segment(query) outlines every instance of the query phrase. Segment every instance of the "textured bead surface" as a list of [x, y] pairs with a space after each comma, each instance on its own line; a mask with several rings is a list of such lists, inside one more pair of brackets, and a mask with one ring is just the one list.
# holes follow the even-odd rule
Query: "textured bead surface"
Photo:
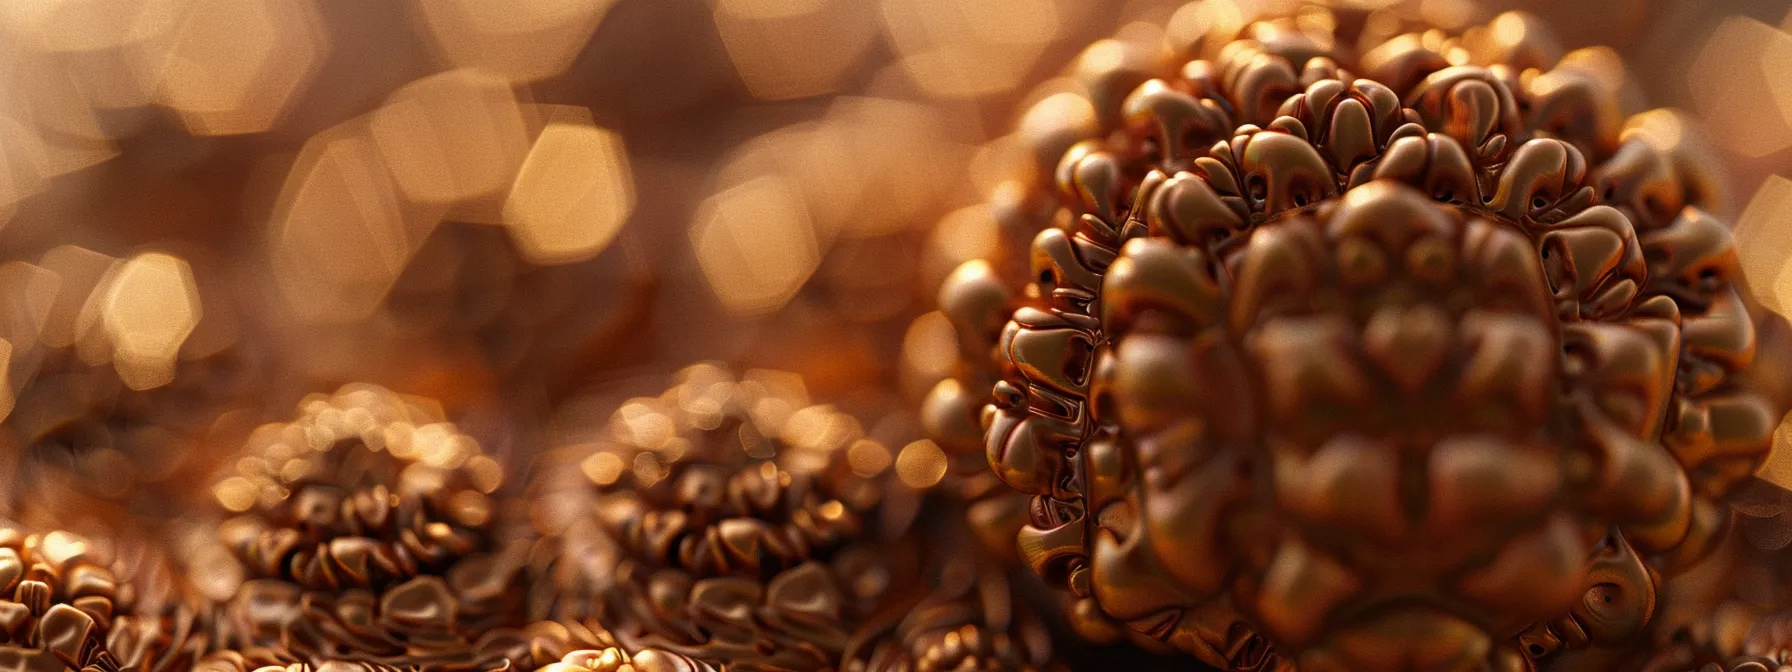
[[105, 561], [85, 539], [60, 531], [32, 535], [14, 526], [0, 527], [0, 596], [0, 637], [0, 663], [9, 668], [37, 672], [85, 670], [112, 672], [121, 668], [104, 643], [116, 607], [117, 584]]
[[[730, 669], [1025, 670], [1041, 667], [1050, 648], [1032, 615], [1021, 613], [1001, 567], [982, 559], [958, 513], [959, 499], [915, 488], [921, 475], [940, 479], [944, 456], [928, 442], [894, 451], [840, 409], [809, 401], [799, 378], [760, 370], [739, 378], [714, 365], [697, 365], [684, 370], [661, 396], [625, 401], [592, 441], [570, 446], [547, 458], [532, 489], [538, 520], [559, 550], [540, 570], [535, 607], [541, 617], [594, 619], [613, 633], [624, 651], [657, 652], [654, 664], [684, 664], [687, 659], [726, 664]], [[622, 665], [595, 653], [578, 664]]]
[[[1027, 565], [1068, 592], [1079, 632], [1174, 647], [1223, 668], [1524, 670], [1566, 650], [1637, 645], [1653, 614], [1661, 581], [1711, 553], [1728, 522], [1726, 495], [1758, 467], [1781, 411], [1737, 382], [1754, 357], [1754, 332], [1727, 227], [1702, 210], [1708, 180], [1675, 144], [1633, 131], [1654, 112], [1625, 121], [1589, 53], [1562, 54], [1535, 21], [1515, 14], [1495, 20], [1528, 26], [1513, 43], [1476, 28], [1456, 37], [1429, 30], [1348, 49], [1329, 12], [1256, 23], [1190, 47], [1189, 60], [1159, 69], [1126, 63], [1074, 73], [1106, 122], [1064, 145], [1050, 181], [1021, 188], [1058, 206], [1017, 209], [1007, 242], [1004, 257], [966, 264], [940, 292], [967, 359], [966, 371], [937, 387], [928, 411], [963, 418], [980, 413], [993, 472], [1034, 501], [1018, 546]], [[992, 390], [986, 406], [965, 388]]]
[[[317, 395], [302, 402], [297, 421], [263, 427], [253, 435], [234, 472], [215, 488], [221, 508], [243, 512], [221, 523], [217, 539], [241, 565], [244, 581], [219, 609], [232, 648], [255, 647], [314, 667], [337, 661], [434, 669], [468, 669], [483, 665], [481, 639], [500, 628], [522, 626], [521, 559], [499, 539], [492, 496], [502, 483], [502, 469], [472, 441], [421, 403], [372, 386], [349, 386], [330, 396]], [[249, 657], [254, 664], [285, 663]]]

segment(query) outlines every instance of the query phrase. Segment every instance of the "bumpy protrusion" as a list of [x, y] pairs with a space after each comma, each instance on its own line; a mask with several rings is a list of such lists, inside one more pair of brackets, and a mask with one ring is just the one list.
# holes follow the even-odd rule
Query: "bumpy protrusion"
[[[853, 415], [809, 400], [798, 377], [760, 370], [739, 378], [717, 365], [701, 364], [682, 370], [665, 394], [628, 400], [594, 433], [551, 455], [536, 477], [535, 494], [555, 559], [541, 570], [538, 618], [600, 623], [623, 651], [649, 651], [743, 669], [903, 669], [895, 661], [917, 666], [980, 659], [980, 669], [1030, 670], [1044, 663], [1041, 639], [1022, 640], [1012, 601], [1001, 600], [1001, 618], [960, 613], [970, 588], [937, 577], [940, 567], [970, 572], [972, 586], [985, 569], [1001, 576], [965, 529], [962, 494], [948, 488], [949, 455], [939, 445], [918, 438], [904, 446], [869, 434]], [[955, 617], [923, 613], [937, 602]], [[912, 617], [905, 629], [888, 625], [903, 613]], [[966, 642], [966, 634], [946, 635], [966, 628], [980, 638]]]
[[10, 524], [0, 527], [0, 595], [6, 596], [0, 600], [0, 664], [10, 669], [44, 671], [118, 672], [120, 665], [106, 644], [106, 636], [116, 607], [117, 583], [107, 564], [86, 539], [61, 531], [35, 535]]
[[218, 540], [241, 564], [246, 579], [221, 610], [229, 646], [238, 650], [267, 648], [314, 666], [337, 659], [427, 669], [460, 669], [478, 662], [480, 639], [501, 628], [521, 626], [523, 617], [519, 586], [522, 559], [500, 539], [493, 495], [502, 481], [501, 467], [472, 441], [423, 403], [373, 386], [349, 386], [333, 395], [316, 395], [301, 403], [299, 419], [258, 429], [232, 474], [214, 487], [221, 509], [242, 512], [221, 525]]
[[[1018, 544], [1025, 564], [1069, 594], [1069, 618], [1083, 635], [1182, 649], [1212, 664], [1236, 668], [1301, 664], [1301, 669], [1522, 670], [1572, 650], [1638, 646], [1657, 606], [1662, 580], [1709, 554], [1723, 533], [1725, 496], [1760, 464], [1779, 411], [1739, 382], [1752, 360], [1754, 327], [1735, 283], [1735, 253], [1725, 229], [1693, 206], [1711, 204], [1713, 178], [1671, 116], [1656, 111], [1623, 121], [1615, 101], [1624, 75], [1606, 50], [1564, 52], [1533, 17], [1507, 13], [1458, 37], [1432, 30], [1361, 45], [1356, 59], [1329, 32], [1338, 22], [1322, 10], [1172, 40], [1177, 53], [1202, 57], [1146, 79], [1125, 99], [1122, 125], [1065, 146], [1053, 184], [1061, 210], [1030, 247], [960, 269], [947, 308], [966, 348], [963, 372], [935, 391], [963, 414], [978, 381], [989, 381], [982, 423], [991, 471], [1033, 502]], [[1004, 302], [1007, 325], [996, 329], [987, 310]], [[997, 276], [1027, 259], [1032, 275]]]

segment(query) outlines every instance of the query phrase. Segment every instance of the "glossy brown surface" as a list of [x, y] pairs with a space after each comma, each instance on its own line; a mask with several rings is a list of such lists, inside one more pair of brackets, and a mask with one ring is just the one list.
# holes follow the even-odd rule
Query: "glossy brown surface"
[[1792, 426], [1781, 419], [1792, 397], [1791, 181], [1754, 182], [1792, 153], [1792, 18], [1771, 0], [1092, 0], [18, 0], [1, 4], [0, 151], [0, 670], [275, 672], [941, 672], [1078, 670], [1792, 672]]
[[0, 632], [6, 639], [0, 646], [0, 661], [11, 669], [35, 671], [86, 670], [110, 672], [121, 668], [105, 643], [105, 636], [112, 619], [117, 597], [117, 584], [105, 562], [85, 539], [59, 531], [41, 535], [27, 534], [14, 527], [0, 528], [0, 591], [8, 597], [0, 601]]
[[217, 610], [230, 649], [266, 649], [272, 657], [316, 666], [335, 661], [437, 669], [469, 669], [485, 665], [485, 638], [499, 628], [523, 625], [518, 549], [503, 545], [498, 537], [496, 503], [490, 498], [502, 482], [502, 469], [470, 439], [417, 402], [373, 386], [350, 386], [333, 395], [307, 398], [296, 421], [257, 430], [233, 472], [215, 490], [222, 507], [243, 512], [220, 523], [216, 538], [241, 565], [243, 581]]
[[686, 368], [666, 393], [625, 402], [591, 442], [571, 445], [542, 464], [534, 500], [556, 555], [540, 571], [538, 617], [596, 619], [628, 650], [659, 651], [670, 661], [689, 659], [724, 663], [731, 669], [954, 670], [1032, 670], [1043, 666], [1050, 647], [1033, 616], [1020, 612], [1000, 566], [978, 552], [963, 523], [950, 518], [961, 503], [944, 492], [925, 492], [943, 476], [945, 455], [925, 441], [892, 450], [843, 411], [809, 401], [797, 378], [759, 370], [739, 379], [712, 364]]
[[1071, 594], [1079, 632], [1169, 645], [1223, 668], [1525, 670], [1569, 649], [1641, 646], [1663, 580], [1711, 553], [1727, 525], [1726, 494], [1759, 466], [1781, 411], [1736, 382], [1754, 356], [1754, 326], [1736, 285], [1741, 275], [1726, 227], [1701, 210], [1704, 178], [1659, 141], [1622, 132], [1616, 102], [1579, 52], [1563, 55], [1531, 18], [1517, 43], [1488, 39], [1492, 26], [1454, 38], [1435, 31], [1387, 38], [1352, 55], [1332, 29], [1345, 21], [1318, 10], [1295, 19], [1263, 21], [1192, 47], [1194, 60], [1155, 72], [1077, 72], [1088, 92], [1113, 92], [1116, 77], [1139, 82], [1130, 94], [1090, 98], [1116, 115], [1062, 153], [1054, 179], [1059, 208], [1016, 213], [1015, 230], [1035, 230], [1025, 272], [1011, 260], [967, 263], [942, 288], [941, 308], [953, 322], [971, 368], [935, 390], [928, 412], [966, 418], [980, 405], [960, 389], [988, 384], [994, 400], [981, 410], [991, 468], [1010, 486], [1035, 499], [1019, 546], [1027, 565]]

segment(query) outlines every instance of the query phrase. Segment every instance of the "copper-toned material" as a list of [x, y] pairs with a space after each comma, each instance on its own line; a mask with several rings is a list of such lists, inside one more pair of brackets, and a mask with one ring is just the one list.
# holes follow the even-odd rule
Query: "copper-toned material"
[[541, 668], [544, 672], [714, 672], [717, 667], [690, 658], [652, 649], [631, 653], [613, 647], [601, 650], [579, 650], [567, 654], [564, 659]]
[[98, 556], [87, 540], [61, 531], [33, 535], [11, 525], [0, 528], [0, 594], [7, 596], [0, 601], [0, 663], [10, 669], [50, 672], [64, 670], [115, 672], [121, 668], [104, 643], [116, 606], [117, 584], [104, 559]]
[[837, 669], [854, 670], [1037, 669], [1049, 648], [1041, 635], [1021, 636], [1038, 623], [1017, 608], [1000, 567], [980, 560], [962, 525], [944, 522], [912, 484], [941, 470], [869, 437], [856, 419], [832, 407], [810, 403], [789, 374], [754, 372], [740, 380], [712, 364], [682, 370], [675, 385], [659, 396], [625, 402], [596, 438], [549, 459], [534, 494], [544, 517], [560, 550], [537, 584], [545, 617], [596, 618], [627, 651], [660, 651], [671, 661], [688, 659], [724, 663], [731, 669]]
[[46, 350], [32, 384], [23, 391], [0, 440], [18, 446], [0, 464], [14, 484], [3, 506], [17, 519], [34, 524], [68, 524], [78, 511], [102, 506], [109, 517], [166, 518], [203, 503], [206, 479], [231, 448], [214, 436], [221, 416], [252, 404], [256, 388], [254, 356], [240, 348], [231, 348], [187, 362], [169, 385], [147, 390], [132, 390], [124, 384], [110, 366], [95, 366], [82, 362], [72, 350]]
[[[1726, 525], [1724, 494], [1758, 467], [1780, 411], [1734, 381], [1754, 355], [1754, 327], [1736, 285], [1740, 274], [1727, 228], [1701, 209], [1708, 179], [1663, 141], [1624, 129], [1611, 86], [1577, 53], [1562, 55], [1536, 23], [1513, 14], [1523, 40], [1503, 41], [1480, 28], [1457, 38], [1418, 32], [1348, 49], [1331, 14], [1316, 12], [1208, 36], [1170, 69], [1106, 59], [1116, 70], [1075, 72], [1103, 121], [1056, 157], [1055, 194], [1040, 185], [1000, 203], [1009, 256], [963, 266], [940, 292], [969, 364], [929, 400], [936, 433], [958, 436], [981, 409], [990, 466], [1010, 486], [1035, 500], [1018, 544], [1028, 565], [1079, 600], [1070, 615], [1086, 635], [1122, 631], [1233, 668], [1519, 670], [1568, 647], [1634, 645], [1649, 622], [1659, 581], [1711, 552]], [[1027, 253], [1013, 242], [1036, 230]]]
[[[683, 371], [677, 385], [659, 398], [629, 401], [616, 413], [605, 436], [575, 460], [576, 470], [547, 469], [545, 477], [577, 479], [569, 485], [547, 484], [541, 488], [560, 500], [589, 502], [574, 510], [564, 541], [570, 581], [557, 599], [585, 593], [606, 607], [607, 624], [625, 643], [702, 657], [789, 667], [823, 665], [840, 653], [850, 632], [849, 613], [887, 590], [887, 562], [854, 542], [877, 537], [887, 478], [874, 480], [853, 473], [845, 460], [850, 446], [865, 437], [857, 422], [825, 406], [811, 406], [760, 381], [738, 382], [720, 368], [699, 366]], [[760, 611], [767, 616], [745, 622], [729, 614]], [[607, 556], [614, 564], [593, 562]]]
[[1042, 664], [1052, 645], [1040, 639], [1048, 635], [1037, 618], [1017, 611], [1025, 606], [1014, 597], [1012, 580], [986, 562], [969, 562], [962, 555], [952, 556], [958, 564], [933, 572], [921, 598], [898, 610], [886, 610], [882, 624], [860, 630], [840, 669], [859, 672], [942, 672], [952, 670], [1025, 670], [1054, 669], [1059, 666]]
[[233, 473], [215, 488], [221, 507], [245, 512], [221, 524], [218, 539], [241, 564], [246, 579], [220, 613], [231, 647], [269, 649], [277, 660], [249, 659], [257, 664], [351, 662], [429, 669], [472, 669], [482, 665], [480, 640], [498, 628], [521, 626], [520, 561], [500, 543], [492, 494], [500, 487], [503, 470], [472, 441], [418, 402], [372, 386], [349, 386], [333, 395], [307, 398], [296, 421], [258, 429]]
[[1792, 180], [1773, 174], [1792, 153], [1792, 17], [1760, 0], [402, 0], [0, 0], [0, 157], [0, 672], [1062, 672], [1111, 669], [1247, 672], [1792, 672], [1792, 237]]
[[1769, 671], [1792, 660], [1792, 594], [1787, 589], [1792, 562], [1783, 543], [1788, 501], [1792, 503], [1792, 494], [1763, 481], [1750, 479], [1732, 493], [1734, 531], [1712, 556], [1665, 583], [1645, 647], [1615, 648], [1565, 658], [1554, 669], [1576, 669], [1612, 659], [1609, 669], [1641, 669], [1657, 672], [1703, 670], [1714, 664], [1720, 670], [1738, 669], [1759, 670], [1746, 664], [1762, 664]]
[[214, 605], [195, 589], [181, 563], [159, 544], [138, 543], [116, 551], [117, 558], [112, 564], [118, 587], [114, 610], [106, 643], [122, 669], [143, 672], [175, 672], [194, 669], [221, 641]]

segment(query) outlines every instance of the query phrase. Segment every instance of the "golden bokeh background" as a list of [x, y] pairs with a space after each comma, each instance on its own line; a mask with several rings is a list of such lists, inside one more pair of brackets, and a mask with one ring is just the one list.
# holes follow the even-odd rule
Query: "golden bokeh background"
[[[1273, 0], [701, 0], [14, 0], [0, 4], [0, 409], [14, 447], [56, 438], [100, 482], [153, 481], [196, 468], [307, 393], [361, 380], [436, 399], [494, 454], [518, 460], [554, 417], [601, 421], [621, 399], [654, 389], [665, 374], [700, 358], [800, 372], [811, 395], [877, 405], [913, 396], [947, 373], [955, 353], [950, 326], [932, 310], [934, 288], [950, 269], [993, 249], [997, 229], [986, 205], [1020, 176], [1044, 169], [1031, 151], [1097, 119], [1085, 93], [1057, 72], [1147, 57], [1208, 28], [1280, 10]], [[1629, 131], [1705, 138], [1728, 173], [1720, 215], [1735, 223], [1751, 292], [1770, 310], [1792, 310], [1792, 13], [1784, 0], [1505, 0], [1336, 0], [1458, 28], [1514, 8], [1536, 13], [1567, 49], [1602, 46], [1576, 55], [1623, 95], [1624, 115], [1663, 105], [1685, 112], [1649, 115]], [[854, 467], [935, 481], [944, 467], [939, 447], [923, 441], [892, 450], [871, 442], [853, 454]], [[1764, 369], [1784, 373], [1791, 364], [1782, 321], [1764, 325]], [[1792, 485], [1788, 450], [1763, 473]], [[1515, 39], [1536, 25], [1497, 24], [1495, 39]], [[602, 475], [625, 468], [621, 463], [584, 465]]]

